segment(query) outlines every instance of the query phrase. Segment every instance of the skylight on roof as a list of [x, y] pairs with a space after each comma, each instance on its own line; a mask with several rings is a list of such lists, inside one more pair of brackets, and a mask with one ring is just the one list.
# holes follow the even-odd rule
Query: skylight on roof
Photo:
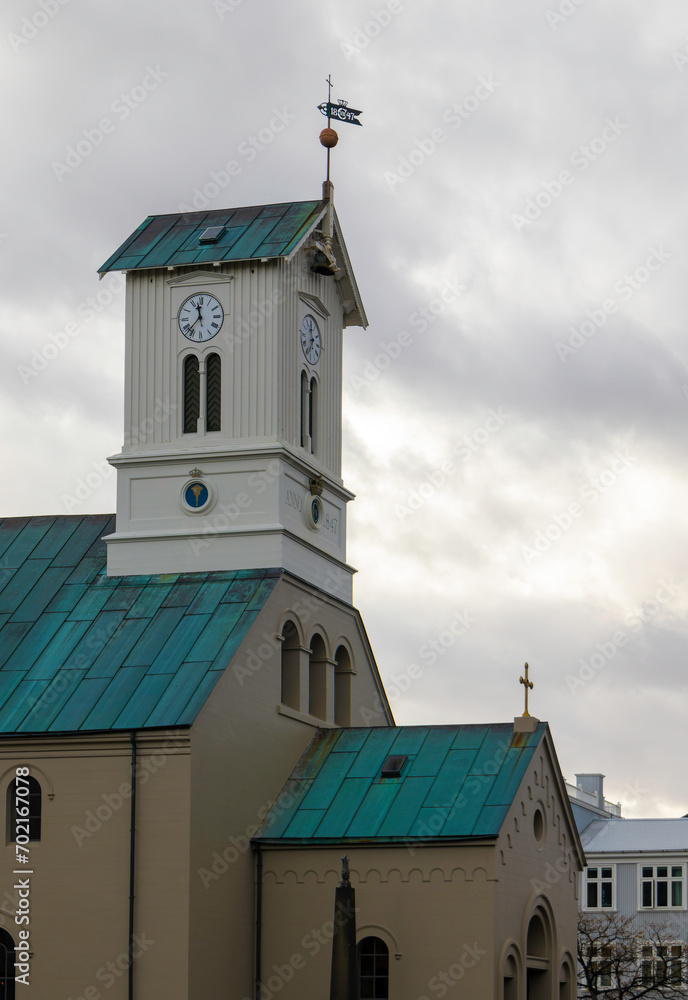
[[222, 226], [215, 226], [206, 228], [199, 238], [199, 243], [216, 243], [226, 231], [226, 227]]
[[408, 755], [391, 755], [386, 758], [381, 771], [381, 777], [391, 778], [392, 777], [400, 777], [402, 770], [408, 759]]

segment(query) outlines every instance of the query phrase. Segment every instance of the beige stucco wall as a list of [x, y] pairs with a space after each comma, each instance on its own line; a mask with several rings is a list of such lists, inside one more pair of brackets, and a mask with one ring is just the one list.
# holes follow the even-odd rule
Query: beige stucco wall
[[[451, 995], [482, 1000], [492, 996], [494, 953], [494, 909], [498, 886], [494, 879], [494, 847], [489, 842], [467, 846], [427, 847], [345, 847], [350, 859], [352, 884], [356, 893], [357, 940], [370, 936], [382, 937], [390, 952], [389, 996], [397, 1000], [421, 1000]], [[329, 848], [320, 850], [264, 849], [263, 898], [263, 949], [262, 980], [268, 991], [286, 1000], [329, 995], [335, 889], [341, 876], [341, 849]], [[287, 981], [290, 965], [294, 973]]]
[[520, 967], [517, 1000], [526, 999], [527, 937], [529, 922], [536, 912], [552, 936], [548, 943], [549, 987], [551, 998], [568, 1000], [565, 990], [560, 993], [560, 980], [568, 974], [571, 1000], [575, 997], [578, 874], [582, 866], [582, 856], [573, 818], [549, 736], [545, 735], [514, 798], [498, 839], [496, 856], [497, 874], [500, 884], [500, 904], [495, 913], [495, 935], [500, 947], [495, 965], [495, 997], [500, 1000], [504, 997], [504, 964], [508, 954], [513, 954]]
[[[18, 766], [27, 766], [42, 786], [42, 841], [30, 843], [30, 956], [30, 1000], [124, 999], [127, 995], [131, 754], [129, 735], [125, 734], [13, 739], [0, 741], [0, 802], [7, 803], [7, 789]], [[186, 996], [188, 923], [189, 791], [188, 732], [164, 731], [137, 735], [138, 750], [137, 789], [136, 927], [141, 955], [135, 962], [136, 995], [181, 1000]], [[19, 897], [13, 887], [18, 879], [15, 851], [6, 823], [0, 857], [0, 885], [2, 889], [0, 924], [18, 941], [18, 928], [14, 920]]]
[[[232, 1000], [252, 995], [254, 968], [254, 860], [249, 843], [322, 720], [283, 711], [281, 704], [281, 643], [277, 638], [287, 617], [301, 628], [305, 646], [316, 631], [324, 640], [330, 659], [340, 644], [347, 644], [356, 673], [352, 678], [352, 715], [360, 714], [360, 707], [380, 705], [372, 658], [356, 611], [292, 578], [281, 578], [232, 662], [205, 705], [192, 729], [191, 795], [190, 936], [190, 1000]], [[374, 717], [378, 725], [387, 724], [387, 715], [381, 710]]]

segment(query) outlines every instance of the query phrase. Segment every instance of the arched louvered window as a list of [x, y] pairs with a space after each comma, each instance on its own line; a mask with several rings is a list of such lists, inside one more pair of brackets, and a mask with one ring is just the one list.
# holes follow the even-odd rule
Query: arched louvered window
[[198, 421], [200, 414], [200, 384], [199, 361], [195, 355], [190, 355], [184, 360], [183, 375], [183, 433], [196, 433]]
[[206, 364], [206, 430], [209, 432], [221, 430], [221, 359], [219, 354], [213, 353], [208, 356]]
[[384, 941], [376, 937], [366, 937], [360, 941], [357, 948], [358, 958], [359, 984], [359, 995], [362, 1000], [389, 1000], [389, 951]]
[[302, 448], [310, 450], [310, 388], [307, 374], [305, 370], [301, 371], [301, 395], [300, 399], [301, 407], [301, 424], [300, 443]]
[[17, 842], [17, 834], [19, 834], [19, 843], [25, 843], [29, 841], [41, 841], [41, 822], [42, 800], [41, 785], [35, 777], [17, 777], [8, 785], [7, 798], [7, 814], [9, 818], [9, 842]]
[[309, 419], [310, 452], [316, 454], [317, 435], [316, 431], [317, 399], [317, 383], [314, 376], [310, 382], [310, 396]]
[[15, 947], [14, 942], [11, 936], [4, 928], [0, 928], [0, 1000], [15, 1000]]

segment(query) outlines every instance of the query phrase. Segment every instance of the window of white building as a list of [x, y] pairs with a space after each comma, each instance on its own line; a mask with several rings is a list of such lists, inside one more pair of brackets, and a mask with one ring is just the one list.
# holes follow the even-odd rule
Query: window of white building
[[614, 890], [614, 866], [592, 866], [586, 868], [583, 876], [584, 882], [583, 900], [585, 909], [615, 909]]

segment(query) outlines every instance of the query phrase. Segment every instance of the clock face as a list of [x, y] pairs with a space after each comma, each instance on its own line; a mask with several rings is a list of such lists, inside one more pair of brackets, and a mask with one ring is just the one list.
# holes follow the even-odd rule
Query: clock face
[[304, 318], [301, 324], [299, 331], [301, 345], [304, 356], [310, 364], [315, 364], [319, 359], [322, 347], [320, 330], [316, 321], [312, 315], [308, 314]]
[[210, 340], [220, 331], [224, 318], [224, 313], [221, 305], [217, 298], [207, 292], [199, 292], [186, 299], [179, 310], [178, 319], [179, 327], [183, 335], [192, 342], [204, 342]]

